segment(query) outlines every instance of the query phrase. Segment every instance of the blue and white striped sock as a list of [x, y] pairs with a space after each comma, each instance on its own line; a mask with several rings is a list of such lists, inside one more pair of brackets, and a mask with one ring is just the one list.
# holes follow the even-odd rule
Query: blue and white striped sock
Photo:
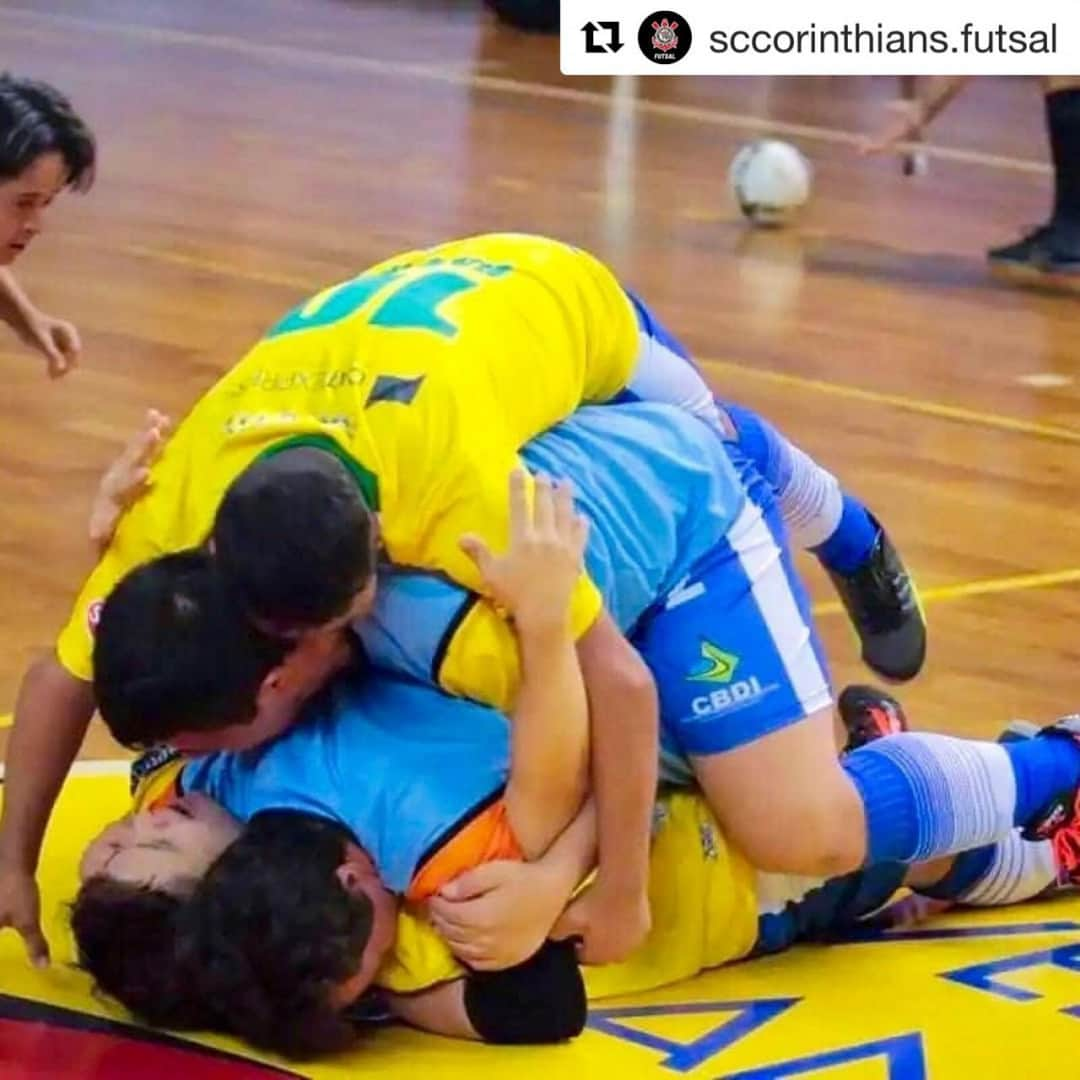
[[1053, 798], [1080, 785], [1080, 747], [1072, 738], [1039, 738], [1004, 744], [970, 741], [937, 734], [910, 732], [877, 740], [847, 755], [841, 764], [859, 790], [865, 809], [867, 829], [867, 863], [921, 861], [982, 847], [1006, 838], [1013, 827], [1027, 825]]
[[1058, 872], [1052, 844], [1048, 841], [1030, 841], [1023, 839], [1019, 830], [1013, 830], [1008, 836], [996, 844], [960, 854], [944, 877], [930, 886], [921, 886], [913, 890], [921, 895], [935, 899], [956, 901], [969, 906], [993, 907], [1019, 903], [1038, 897], [1058, 884]]

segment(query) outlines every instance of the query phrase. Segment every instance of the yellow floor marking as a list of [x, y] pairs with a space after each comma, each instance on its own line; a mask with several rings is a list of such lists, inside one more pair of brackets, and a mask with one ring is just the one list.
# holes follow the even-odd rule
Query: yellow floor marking
[[[919, 590], [920, 599], [924, 604], [962, 599], [969, 597], [1080, 583], [1080, 568], [1017, 575], [958, 583]], [[830, 601], [813, 606], [814, 615], [825, 616], [841, 613], [843, 609], [839, 601]]]
[[716, 373], [841, 397], [896, 408], [905, 411], [971, 425], [1035, 436], [1045, 439], [1080, 444], [1080, 430], [1057, 425], [1026, 420], [990, 411], [977, 410], [927, 399], [867, 389], [856, 386], [766, 369], [754, 368], [730, 361], [713, 358], [703, 358], [699, 361], [709, 374]]

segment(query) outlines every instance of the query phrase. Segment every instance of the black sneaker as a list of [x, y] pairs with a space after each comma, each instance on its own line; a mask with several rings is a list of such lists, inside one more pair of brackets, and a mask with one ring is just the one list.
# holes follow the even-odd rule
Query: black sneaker
[[848, 736], [845, 751], [850, 752], [886, 736], [902, 733], [909, 729], [905, 712], [897, 700], [869, 685], [853, 685], [845, 688], [838, 697], [838, 711]]
[[990, 249], [986, 254], [991, 263], [1024, 266], [1037, 267], [1048, 248], [1052, 228], [1049, 223], [1039, 226], [1019, 240], [1009, 244]]
[[1058, 247], [1052, 247], [1046, 254], [1040, 266], [1041, 270], [1046, 273], [1061, 275], [1080, 275], [1080, 251]]
[[987, 256], [991, 264], [1007, 268], [1032, 270], [1045, 273], [1080, 274], [1080, 250], [1074, 242], [1067, 242], [1060, 229], [1049, 223], [1040, 226], [1016, 242], [989, 250]]
[[878, 524], [878, 536], [864, 564], [848, 576], [829, 569], [829, 574], [861, 642], [862, 660], [878, 674], [893, 681], [906, 681], [918, 674], [924, 664], [926, 652], [926, 626], [914, 584], [891, 541]]

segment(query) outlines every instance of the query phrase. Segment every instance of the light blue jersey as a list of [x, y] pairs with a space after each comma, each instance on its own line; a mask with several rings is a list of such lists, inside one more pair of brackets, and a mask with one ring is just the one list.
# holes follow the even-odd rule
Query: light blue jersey
[[335, 821], [347, 828], [373, 859], [382, 881], [395, 892], [404, 893], [417, 871], [470, 821], [503, 793], [509, 764], [509, 732], [505, 718], [495, 710], [412, 683], [383, 677], [339, 682], [308, 708], [302, 719], [277, 740], [242, 753], [216, 753], [186, 764], [181, 779], [182, 790], [201, 792], [213, 798], [243, 822], [262, 811], [280, 809], [301, 811]]
[[[670, 595], [704, 555], [719, 545], [745, 505], [747, 494], [723, 443], [704, 422], [673, 406], [649, 402], [584, 408], [523, 448], [522, 457], [531, 471], [574, 482], [577, 509], [591, 522], [586, 566], [616, 624], [628, 634], [658, 598]], [[354, 627], [370, 660], [379, 667], [440, 685], [439, 664], [457, 627], [478, 598], [443, 578], [418, 571], [389, 567], [382, 573], [374, 612]], [[497, 658], [477, 656], [476, 663], [497, 662]]]

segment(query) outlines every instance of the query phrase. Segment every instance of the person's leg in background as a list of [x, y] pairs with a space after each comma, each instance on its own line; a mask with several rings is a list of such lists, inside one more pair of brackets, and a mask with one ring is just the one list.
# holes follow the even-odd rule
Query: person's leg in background
[[1051, 216], [1047, 222], [1018, 242], [991, 249], [987, 255], [993, 264], [1031, 267], [1057, 273], [1080, 273], [1080, 76], [1051, 76], [1044, 79], [1045, 118], [1054, 178], [1054, 196]]
[[[1043, 80], [1045, 120], [1054, 178], [1054, 197], [1050, 219], [1019, 240], [987, 251], [991, 264], [1008, 268], [1031, 269], [1056, 273], [1080, 273], [1080, 76], [1050, 76]], [[966, 84], [973, 81], [972, 76], [936, 76], [928, 79], [925, 90], [919, 95], [910, 80], [902, 80], [902, 99], [890, 104], [890, 115], [879, 130], [862, 141], [861, 152], [871, 154], [902, 152], [906, 162], [912, 155], [902, 144], [921, 141], [927, 126], [954, 101]]]

